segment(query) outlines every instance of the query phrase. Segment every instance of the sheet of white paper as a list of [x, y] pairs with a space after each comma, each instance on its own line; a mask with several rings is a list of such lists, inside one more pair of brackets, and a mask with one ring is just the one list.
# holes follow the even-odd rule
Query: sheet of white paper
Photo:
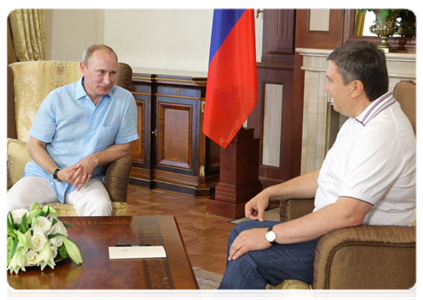
[[109, 247], [109, 259], [125, 259], [146, 258], [161, 258], [166, 257], [166, 253], [163, 246], [136, 246], [128, 247], [125, 246], [121, 247]]

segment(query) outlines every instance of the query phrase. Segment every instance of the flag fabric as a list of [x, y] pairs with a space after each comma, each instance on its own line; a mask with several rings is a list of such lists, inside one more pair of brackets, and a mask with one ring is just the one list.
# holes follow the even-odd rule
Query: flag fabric
[[257, 104], [258, 90], [256, 63], [255, 40], [254, 9], [225, 9], [221, 10], [217, 8], [214, 12], [208, 74], [203, 125], [203, 133], [222, 147], [226, 148], [232, 140]]

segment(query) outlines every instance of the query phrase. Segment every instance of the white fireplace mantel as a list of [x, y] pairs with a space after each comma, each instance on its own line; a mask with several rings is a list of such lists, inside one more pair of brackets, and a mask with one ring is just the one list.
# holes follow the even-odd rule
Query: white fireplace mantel
[[[335, 134], [339, 128], [331, 128], [331, 98], [325, 87], [327, 82], [326, 73], [329, 63], [326, 58], [333, 50], [321, 49], [313, 49], [297, 48], [296, 50], [303, 58], [303, 64], [301, 69], [305, 71], [304, 87], [303, 124], [301, 170], [301, 174], [320, 168], [329, 146], [330, 135]], [[402, 80], [409, 80], [416, 81], [416, 55], [405, 53], [386, 53], [387, 66], [389, 77], [389, 86], [391, 90], [396, 83]]]

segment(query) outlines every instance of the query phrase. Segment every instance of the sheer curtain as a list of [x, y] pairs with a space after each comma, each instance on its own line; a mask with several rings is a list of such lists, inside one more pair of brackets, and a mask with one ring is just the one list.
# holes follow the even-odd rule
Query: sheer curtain
[[8, 48], [15, 53], [17, 61], [45, 60], [46, 30], [46, 26], [45, 9], [16, 9], [10, 13], [9, 18], [11, 37], [11, 44]]

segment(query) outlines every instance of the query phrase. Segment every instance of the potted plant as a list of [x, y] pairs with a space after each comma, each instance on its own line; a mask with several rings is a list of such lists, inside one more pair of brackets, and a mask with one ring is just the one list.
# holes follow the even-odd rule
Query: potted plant
[[397, 23], [397, 19], [401, 10], [395, 9], [359, 9], [360, 13], [364, 13], [368, 11], [374, 11], [376, 18], [374, 22], [374, 25], [370, 26], [370, 32], [371, 32], [379, 36], [382, 40], [379, 48], [386, 52], [389, 52], [390, 46], [388, 42], [388, 38], [396, 32], [398, 28]]

